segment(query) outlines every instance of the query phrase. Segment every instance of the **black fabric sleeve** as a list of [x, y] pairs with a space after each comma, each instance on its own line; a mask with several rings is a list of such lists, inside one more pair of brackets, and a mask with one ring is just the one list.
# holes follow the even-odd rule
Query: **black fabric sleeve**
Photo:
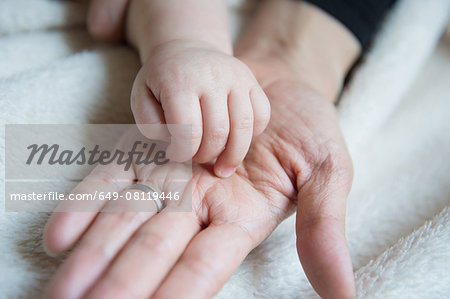
[[384, 16], [396, 0], [304, 0], [320, 8], [338, 20], [351, 31], [360, 42], [363, 50], [367, 49], [376, 31]]

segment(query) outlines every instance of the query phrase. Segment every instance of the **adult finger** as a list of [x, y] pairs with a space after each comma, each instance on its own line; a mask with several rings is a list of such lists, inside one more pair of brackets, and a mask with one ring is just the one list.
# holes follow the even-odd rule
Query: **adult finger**
[[135, 212], [129, 205], [130, 202], [125, 199], [126, 193], [132, 192], [132, 190], [127, 190], [120, 193], [119, 200], [109, 202], [104, 208], [105, 211], [100, 212], [95, 220], [68, 258], [59, 269], [57, 273], [49, 285], [47, 291], [48, 298], [80, 298], [93, 284], [101, 275], [124, 245], [138, 228], [146, 221], [153, 216], [156, 212]]
[[237, 268], [248, 254], [256, 245], [245, 230], [237, 224], [228, 223], [220, 225], [212, 225], [199, 233], [191, 242], [188, 247], [172, 270], [153, 296], [152, 298], [210, 298], [214, 296]]
[[88, 30], [93, 37], [99, 40], [104, 41], [115, 42], [123, 40], [125, 22], [127, 7], [129, 0], [92, 0], [89, 7], [87, 21]]
[[59, 205], [46, 224], [44, 235], [44, 242], [46, 250], [49, 254], [54, 255], [58, 254], [72, 247], [77, 241], [95, 218], [106, 202], [98, 199], [97, 195], [122, 191], [121, 190], [125, 187], [131, 184], [135, 177], [133, 170], [125, 171], [121, 165], [115, 164], [97, 166], [70, 194], [90, 197], [94, 200], [80, 201], [66, 201]]
[[345, 216], [346, 202], [352, 179], [352, 173], [351, 164], [329, 155], [320, 165], [307, 183], [299, 187], [297, 219], [297, 245], [299, 257], [307, 276], [317, 293], [323, 298], [353, 298], [355, 294], [353, 272], [351, 260], [345, 237]]
[[218, 157], [220, 153], [224, 150], [228, 137], [230, 127], [230, 123], [228, 113], [228, 109], [223, 109], [223, 107], [227, 107], [227, 95], [225, 94], [221, 97], [213, 97], [205, 95], [200, 99], [200, 103], [202, 112], [203, 126], [203, 135], [200, 147], [194, 158], [194, 162], [204, 163], [209, 162]]
[[232, 175], [236, 169], [244, 159], [249, 149], [251, 143], [253, 132], [253, 110], [247, 93], [242, 93], [232, 92], [229, 96], [228, 105], [230, 124], [230, 132], [226, 148], [218, 158], [214, 166], [215, 174], [221, 177], [228, 177]]
[[[137, 172], [137, 177], [143, 178], [137, 183], [149, 186], [155, 191], [149, 194], [140, 189], [133, 189], [133, 185], [129, 186], [117, 195], [115, 200], [110, 200], [103, 208], [69, 257], [60, 269], [48, 288], [48, 296], [52, 298], [80, 298], [101, 276], [141, 225], [153, 217], [157, 211], [157, 206], [153, 200], [153, 193], [162, 194], [167, 194], [168, 189], [179, 194], [181, 198], [186, 199], [186, 203], [190, 208], [191, 198], [186, 196], [192, 193], [190, 184], [171, 184], [163, 180], [187, 170], [183, 167], [172, 167], [152, 168], [146, 167]], [[169, 204], [168, 208], [181, 206], [184, 201], [174, 200], [173, 204]]]
[[134, 236], [120, 254], [112, 266], [103, 276], [89, 292], [86, 298], [149, 298], [154, 291], [164, 278], [182, 253], [191, 239], [201, 228], [197, 219], [194, 213], [184, 213], [167, 210], [163, 211], [150, 219]]

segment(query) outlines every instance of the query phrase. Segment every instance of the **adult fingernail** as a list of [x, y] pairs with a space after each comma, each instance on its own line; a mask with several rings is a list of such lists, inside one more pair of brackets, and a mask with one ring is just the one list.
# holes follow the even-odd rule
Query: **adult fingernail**
[[43, 245], [45, 253], [49, 256], [54, 258], [59, 256], [59, 253], [53, 252], [49, 249], [45, 243], [45, 241]]

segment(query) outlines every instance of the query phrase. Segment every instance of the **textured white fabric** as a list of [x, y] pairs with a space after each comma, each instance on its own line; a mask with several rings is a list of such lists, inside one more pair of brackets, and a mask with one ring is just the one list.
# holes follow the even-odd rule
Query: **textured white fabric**
[[[450, 34], [446, 34], [435, 49], [449, 16], [450, 0], [419, 1], [401, 1], [388, 17], [373, 47], [355, 73], [340, 103], [342, 125], [354, 159], [355, 181], [348, 203], [347, 234], [355, 271], [358, 296], [362, 298], [449, 298], [450, 288], [450, 132]], [[137, 55], [126, 46], [99, 45], [91, 41], [83, 27], [85, 7], [76, 3], [45, 0], [0, 0], [0, 116], [3, 124], [14, 123], [126, 123], [132, 121], [128, 101], [132, 82], [139, 67]], [[43, 250], [41, 236], [47, 214], [4, 213], [4, 129], [0, 133], [0, 163], [2, 167], [0, 196], [2, 209], [0, 232], [0, 289], [4, 298], [37, 297], [61, 260], [48, 257]], [[217, 298], [307, 298], [316, 297], [299, 264], [295, 247], [294, 220], [291, 216], [260, 246], [253, 251], [218, 295]], [[243, 17], [251, 11], [250, 6], [243, 10], [239, 9], [240, 0], [230, 1], [236, 13], [232, 17], [233, 33], [237, 34]]]

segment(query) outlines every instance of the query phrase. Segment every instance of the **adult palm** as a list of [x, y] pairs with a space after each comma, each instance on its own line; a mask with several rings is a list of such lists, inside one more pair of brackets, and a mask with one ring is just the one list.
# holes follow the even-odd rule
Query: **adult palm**
[[[332, 103], [310, 88], [298, 82], [277, 79], [276, 72], [260, 65], [249, 63], [262, 84], [272, 104], [272, 117], [269, 126], [264, 133], [255, 139], [245, 160], [232, 177], [225, 179], [217, 178], [209, 165], [194, 165], [192, 184], [192, 212], [177, 212], [167, 209], [158, 214], [147, 212], [100, 213], [55, 213], [49, 221], [45, 233], [46, 247], [50, 252], [58, 253], [76, 245], [72, 253], [59, 270], [47, 291], [50, 298], [210, 298], [219, 290], [250, 251], [258, 245], [287, 217], [297, 210], [298, 253], [306, 273], [317, 292], [323, 297], [348, 298], [353, 296], [353, 274], [344, 233], [345, 202], [352, 180], [351, 162], [338, 126], [336, 112]], [[122, 189], [125, 185], [114, 184], [116, 174], [99, 170], [94, 175], [101, 177], [106, 186], [101, 188]], [[135, 166], [127, 180], [146, 180], [152, 173], [145, 168]]]

